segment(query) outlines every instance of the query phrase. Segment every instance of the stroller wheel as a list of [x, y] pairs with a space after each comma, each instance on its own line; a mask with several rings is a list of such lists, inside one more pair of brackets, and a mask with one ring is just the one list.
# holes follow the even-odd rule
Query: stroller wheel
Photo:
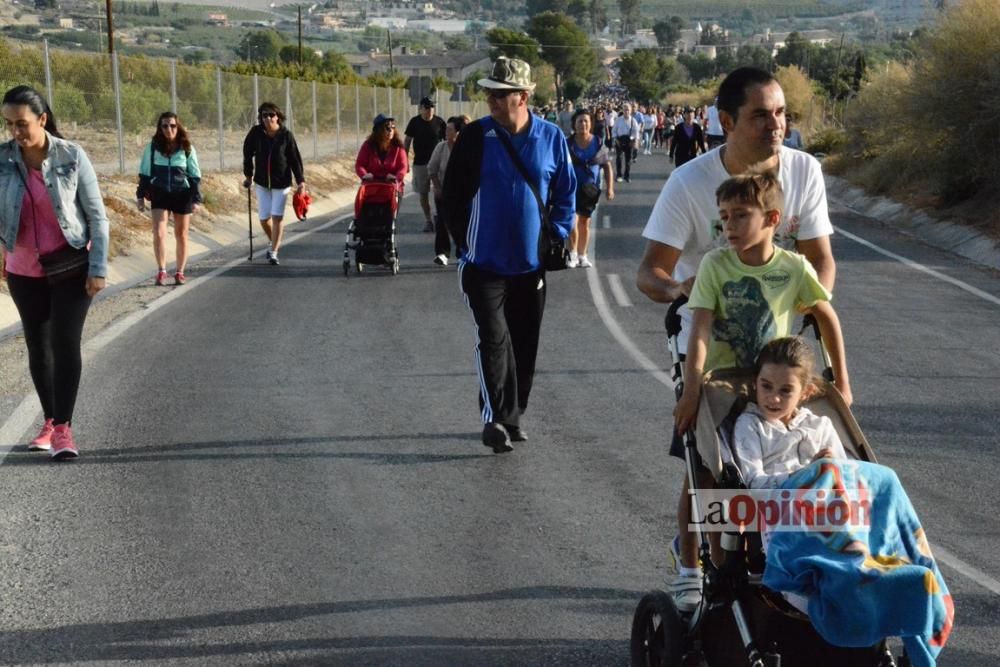
[[397, 275], [399, 272], [399, 263], [398, 259], [393, 260], [391, 271], [392, 270], [392, 275]]
[[350, 264], [350, 260], [344, 260], [343, 263], [343, 271], [345, 276], [349, 275]]
[[682, 663], [683, 647], [685, 628], [681, 618], [669, 595], [661, 591], [654, 591], [641, 598], [634, 615], [630, 643], [631, 666], [636, 667], [679, 667]]
[[362, 273], [364, 269], [364, 265], [362, 263], [358, 262], [356, 264], [356, 272], [360, 274], [361, 273]]

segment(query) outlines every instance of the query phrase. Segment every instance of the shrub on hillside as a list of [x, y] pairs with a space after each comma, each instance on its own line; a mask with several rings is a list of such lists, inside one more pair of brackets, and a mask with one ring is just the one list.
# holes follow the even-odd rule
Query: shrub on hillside
[[797, 65], [777, 67], [775, 75], [783, 90], [786, 103], [786, 113], [793, 117], [801, 133], [808, 139], [820, 126], [824, 111], [823, 97], [817, 94], [817, 86]]
[[968, 0], [943, 15], [940, 25], [923, 40], [911, 65], [892, 64], [874, 73], [845, 113], [845, 125], [849, 138], [847, 159], [857, 163], [850, 171], [855, 179], [876, 190], [889, 191], [916, 187], [950, 205], [985, 190], [1000, 194], [1000, 132], [1000, 36], [1000, 4], [993, 0]]

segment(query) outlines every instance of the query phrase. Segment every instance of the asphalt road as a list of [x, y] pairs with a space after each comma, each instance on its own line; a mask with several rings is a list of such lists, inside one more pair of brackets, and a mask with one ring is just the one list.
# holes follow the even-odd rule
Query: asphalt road
[[[172, 289], [143, 287], [148, 314], [89, 357], [75, 422], [83, 457], [71, 464], [52, 464], [40, 455], [11, 450], [0, 469], [0, 664], [293, 665], [625, 665], [631, 613], [642, 594], [665, 580], [665, 552], [683, 466], [665, 455], [672, 396], [636, 359], [635, 351], [666, 366], [661, 306], [647, 301], [633, 286], [644, 223], [667, 169], [665, 156], [642, 157], [615, 202], [601, 206], [596, 221], [596, 269], [551, 274], [535, 392], [524, 425], [531, 439], [509, 455], [495, 456], [480, 444], [471, 319], [460, 297], [454, 267], [436, 268], [415, 198], [406, 198], [400, 217], [401, 275], [376, 270], [346, 279], [341, 272], [344, 221], [323, 227], [285, 247], [280, 268], [244, 261], [160, 305], [152, 297]], [[883, 462], [897, 469], [935, 544], [952, 556], [942, 569], [957, 603], [956, 627], [940, 665], [992, 665], [1000, 661], [1000, 566], [997, 562], [1000, 492], [994, 480], [1000, 422], [1000, 305], [838, 235], [833, 242], [839, 270], [835, 304], [844, 325], [858, 419]], [[837, 227], [994, 296], [1000, 295], [1000, 276], [892, 232], [875, 221], [834, 208]], [[189, 271], [202, 277], [244, 253], [234, 246]], [[593, 288], [617, 327], [616, 337], [598, 313]], [[329, 220], [314, 220], [293, 229], [314, 231]]]

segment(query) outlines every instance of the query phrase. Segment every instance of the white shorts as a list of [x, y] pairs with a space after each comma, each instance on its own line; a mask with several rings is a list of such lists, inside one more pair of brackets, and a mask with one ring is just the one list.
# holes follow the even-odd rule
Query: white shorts
[[255, 190], [258, 202], [258, 212], [260, 220], [267, 220], [272, 217], [283, 217], [285, 210], [288, 196], [292, 188], [290, 187], [282, 189], [268, 189], [258, 184], [255, 184]]

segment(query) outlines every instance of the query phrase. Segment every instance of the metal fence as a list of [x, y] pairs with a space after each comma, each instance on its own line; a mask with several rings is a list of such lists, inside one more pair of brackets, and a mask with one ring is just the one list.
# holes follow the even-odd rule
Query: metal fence
[[[241, 166], [243, 138], [256, 120], [258, 104], [267, 101], [277, 104], [286, 114], [286, 126], [294, 132], [304, 159], [316, 160], [341, 153], [354, 153], [369, 133], [373, 117], [379, 113], [397, 116], [401, 129], [417, 110], [405, 89], [371, 87], [358, 84], [332, 84], [229, 73], [216, 67], [184, 65], [176, 60], [50, 50], [46, 41], [40, 46], [15, 46], [0, 43], [0, 90], [27, 83], [46, 95], [63, 135], [82, 144], [99, 173], [135, 173], [145, 145], [151, 140], [159, 114], [169, 109], [177, 113], [197, 149], [202, 169], [235, 170]], [[474, 118], [486, 112], [483, 102], [438, 100], [437, 114], [446, 117], [465, 113]]]

